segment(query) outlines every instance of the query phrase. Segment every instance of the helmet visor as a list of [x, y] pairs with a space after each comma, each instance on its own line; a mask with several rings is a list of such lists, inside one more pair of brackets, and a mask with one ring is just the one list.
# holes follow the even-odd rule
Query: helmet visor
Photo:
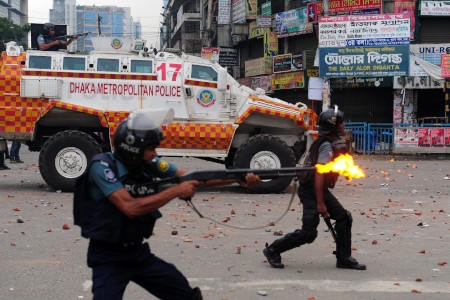
[[153, 130], [161, 127], [161, 125], [166, 124], [172, 122], [174, 116], [174, 112], [172, 108], [168, 109], [152, 109], [138, 110], [131, 112], [128, 117], [127, 128], [130, 130]]

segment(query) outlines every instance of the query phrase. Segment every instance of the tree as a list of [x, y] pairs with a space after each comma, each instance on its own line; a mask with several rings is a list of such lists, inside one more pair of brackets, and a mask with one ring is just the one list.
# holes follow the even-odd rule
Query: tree
[[28, 34], [31, 30], [30, 24], [26, 24], [22, 26], [16, 25], [6, 18], [0, 18], [0, 35], [1, 39], [0, 44], [0, 52], [6, 50], [5, 44], [11, 41], [15, 41], [19, 45], [25, 45], [24, 48], [27, 48], [27, 38]]

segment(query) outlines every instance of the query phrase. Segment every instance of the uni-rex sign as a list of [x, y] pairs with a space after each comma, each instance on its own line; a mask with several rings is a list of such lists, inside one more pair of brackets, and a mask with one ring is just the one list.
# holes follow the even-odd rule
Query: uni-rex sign
[[398, 45], [394, 46], [370, 47], [325, 48], [319, 48], [320, 63], [319, 72], [319, 77], [327, 77], [331, 78], [352, 76], [361, 77], [408, 76], [409, 72], [409, 45]]

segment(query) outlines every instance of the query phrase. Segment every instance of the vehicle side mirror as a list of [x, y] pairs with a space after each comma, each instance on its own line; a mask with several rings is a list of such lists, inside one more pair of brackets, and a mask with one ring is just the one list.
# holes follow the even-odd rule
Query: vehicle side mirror
[[227, 87], [227, 77], [228, 73], [226, 69], [224, 68], [220, 68], [218, 71], [218, 76], [217, 87], [219, 91], [226, 91]]

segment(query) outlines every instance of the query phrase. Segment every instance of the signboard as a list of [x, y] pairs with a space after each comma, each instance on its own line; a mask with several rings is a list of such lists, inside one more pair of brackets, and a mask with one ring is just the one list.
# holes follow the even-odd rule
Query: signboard
[[[382, 0], [351, 1], [341, 0], [329, 0], [329, 16], [356, 15], [381, 14]], [[324, 11], [322, 2], [312, 2], [307, 4], [308, 18], [308, 22], [318, 22], [319, 17], [323, 16]]]
[[308, 21], [307, 10], [306, 6], [298, 9], [282, 12], [275, 14], [276, 27], [277, 37], [280, 38], [289, 36], [302, 34], [309, 33], [313, 33], [313, 24]]
[[269, 15], [259, 15], [258, 17], [257, 15], [256, 22], [258, 27], [271, 27], [272, 23], [272, 17]]
[[245, 61], [245, 77], [257, 76], [258, 75], [271, 74], [272, 72], [272, 58], [266, 58], [262, 57], [257, 59], [249, 60]]
[[201, 58], [207, 59], [213, 62], [219, 62], [220, 48], [207, 47], [203, 47], [201, 51]]
[[256, 90], [256, 88], [260, 88], [264, 90], [266, 94], [274, 92], [272, 90], [272, 76], [268, 75], [270, 76], [260, 76], [252, 77], [251, 80], [251, 85], [250, 87], [254, 90]]
[[410, 44], [410, 52], [414, 55], [432, 64], [441, 65], [441, 55], [447, 53], [448, 49], [450, 52], [450, 44], [446, 43], [444, 44], [438, 43], [440, 44]]
[[330, 17], [321, 17], [318, 28], [319, 40], [319, 47], [341, 47], [364, 46], [404, 45], [409, 44], [410, 40], [409, 32], [410, 24], [410, 19], [408, 15], [400, 14], [382, 14], [380, 15], [348, 16]]
[[397, 46], [369, 47], [328, 48], [319, 48], [319, 56], [320, 62], [319, 71], [320, 77], [346, 77], [350, 76], [367, 77], [407, 76], [409, 71], [409, 45], [401, 45]]
[[286, 54], [278, 55], [273, 57], [273, 73], [277, 73], [290, 72], [295, 71], [302, 70], [302, 54], [297, 54], [293, 55], [289, 53], [290, 54]]
[[245, 11], [246, 13], [245, 5], [246, 7], [245, 0], [232, 0], [232, 13], [231, 20], [232, 18], [232, 23], [241, 24], [247, 23], [246, 22], [246, 18]]
[[237, 66], [238, 64], [238, 49], [231, 48], [225, 47], [220, 47], [219, 64], [223, 67], [228, 67]]
[[297, 72], [274, 74], [272, 76], [272, 89], [275, 90], [289, 89], [300, 88], [304, 88], [305, 86], [305, 82], [304, 75], [303, 71], [299, 71]]
[[264, 35], [264, 57], [273, 57], [273, 56], [278, 54], [278, 40], [275, 32], [269, 32], [265, 34]]
[[402, 88], [409, 89], [439, 89], [444, 87], [444, 83], [438, 81], [427, 75], [421, 76], [405, 76], [407, 77], [401, 76], [402, 77], [396, 76], [394, 77], [393, 88], [396, 89], [404, 89]]
[[246, 5], [246, 19], [251, 20], [255, 20], [257, 15], [257, 0], [247, 0], [245, 1]]
[[218, 24], [220, 25], [229, 24], [230, 22], [231, 5], [231, 1], [229, 0], [219, 0], [218, 3]]
[[423, 16], [450, 16], [450, 2], [448, 1], [421, 1], [420, 8], [420, 15]]
[[346, 77], [342, 78], [333, 78], [331, 81], [331, 88], [351, 88], [384, 87], [392, 87], [392, 77], [369, 77], [365, 78], [361, 77]]
[[394, 13], [401, 13], [409, 15], [411, 21], [410, 24], [410, 40], [414, 40], [415, 28], [415, 18], [416, 0], [395, 0], [394, 3]]
[[362, 1], [354, 0], [356, 1], [340, 0], [329, 0], [329, 9], [330, 15], [346, 15], [365, 14], [369, 13], [374, 14], [380, 14], [381, 12], [382, 0], [366, 0]]
[[267, 2], [261, 4], [261, 14], [264, 15], [272, 15], [271, 5], [271, 1], [267, 1]]
[[450, 54], [442, 54], [441, 65], [441, 76], [445, 78], [450, 78]]
[[267, 33], [271, 31], [271, 28], [269, 27], [258, 27], [256, 21], [253, 21], [249, 23], [249, 32], [248, 39], [250, 39], [262, 36]]

